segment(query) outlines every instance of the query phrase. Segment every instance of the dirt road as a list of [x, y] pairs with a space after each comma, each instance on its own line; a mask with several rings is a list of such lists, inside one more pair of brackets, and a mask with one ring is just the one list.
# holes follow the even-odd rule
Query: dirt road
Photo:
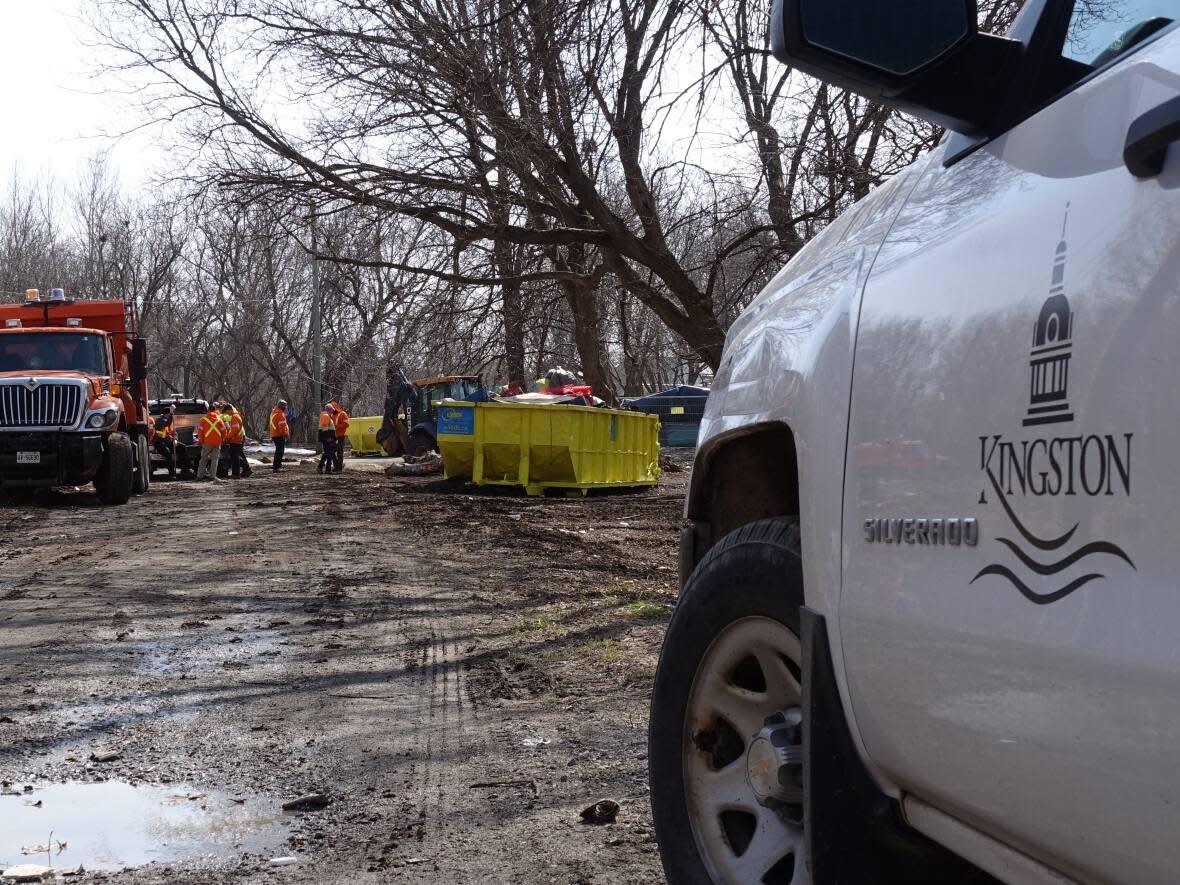
[[[539, 499], [473, 492], [431, 479], [390, 480], [372, 471], [322, 477], [305, 467], [224, 484], [156, 483], [148, 496], [120, 508], [101, 509], [86, 493], [58, 492], [0, 503], [0, 772], [0, 865], [38, 861], [3, 841], [4, 821], [47, 827], [53, 808], [51, 784], [97, 787], [158, 785], [174, 804], [190, 802], [204, 829], [185, 856], [183, 827], [147, 826], [137, 850], [156, 864], [112, 873], [135, 849], [84, 850], [88, 832], [54, 832], [38, 862], [88, 871], [70, 881], [171, 882], [378, 882], [649, 883], [661, 880], [647, 806], [645, 732], [650, 679], [673, 595], [676, 541], [686, 473], [667, 473], [658, 491], [581, 499]], [[579, 811], [602, 797], [621, 803], [616, 824], [581, 823]], [[102, 805], [103, 823], [129, 835], [139, 824], [117, 818], [123, 806], [74, 798], [75, 811]], [[281, 803], [312, 792], [330, 797], [328, 807], [282, 814]], [[279, 855], [296, 858], [290, 866], [271, 865]]]

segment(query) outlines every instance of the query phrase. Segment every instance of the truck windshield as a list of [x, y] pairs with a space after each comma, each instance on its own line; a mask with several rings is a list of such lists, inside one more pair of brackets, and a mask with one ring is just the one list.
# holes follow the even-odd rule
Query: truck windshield
[[0, 372], [52, 370], [72, 371], [95, 375], [109, 375], [103, 336], [87, 333], [49, 333], [23, 332], [19, 334], [0, 335]]

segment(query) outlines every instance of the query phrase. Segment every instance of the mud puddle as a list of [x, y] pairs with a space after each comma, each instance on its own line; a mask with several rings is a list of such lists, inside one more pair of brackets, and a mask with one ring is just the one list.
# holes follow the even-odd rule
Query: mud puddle
[[156, 786], [111, 781], [96, 783], [38, 784], [28, 793], [19, 785], [12, 787], [20, 795], [0, 795], [0, 866], [37, 862], [57, 869], [118, 870], [154, 862], [216, 860], [248, 854], [268, 854], [280, 849], [288, 831], [278, 803], [240, 801], [231, 796], [182, 785]]

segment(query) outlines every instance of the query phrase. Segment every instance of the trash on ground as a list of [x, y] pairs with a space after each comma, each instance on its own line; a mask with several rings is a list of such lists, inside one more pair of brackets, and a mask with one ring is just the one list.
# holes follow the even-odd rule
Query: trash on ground
[[333, 800], [329, 795], [321, 793], [311, 793], [283, 803], [282, 808], [285, 811], [314, 810], [324, 808], [332, 804]]
[[279, 857], [271, 858], [269, 862], [271, 866], [278, 867], [294, 865], [298, 863], [298, 858], [291, 856]]
[[438, 474], [443, 472], [443, 458], [437, 453], [431, 452], [419, 457], [409, 456], [403, 459], [396, 459], [385, 469], [385, 475], [390, 477], [399, 476], [420, 476]]
[[613, 800], [603, 799], [596, 802], [583, 810], [580, 815], [583, 822], [598, 825], [613, 823], [617, 818], [620, 808], [619, 804]]

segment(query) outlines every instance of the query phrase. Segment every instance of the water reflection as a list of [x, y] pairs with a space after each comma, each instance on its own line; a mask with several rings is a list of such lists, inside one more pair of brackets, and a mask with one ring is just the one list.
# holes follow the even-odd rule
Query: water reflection
[[98, 783], [40, 784], [31, 793], [17, 789], [0, 797], [0, 868], [22, 863], [40, 863], [60, 869], [116, 870], [153, 862], [225, 858], [247, 853], [267, 854], [281, 845], [287, 831], [277, 802], [242, 801], [230, 796], [181, 785], [152, 786], [110, 781]]

